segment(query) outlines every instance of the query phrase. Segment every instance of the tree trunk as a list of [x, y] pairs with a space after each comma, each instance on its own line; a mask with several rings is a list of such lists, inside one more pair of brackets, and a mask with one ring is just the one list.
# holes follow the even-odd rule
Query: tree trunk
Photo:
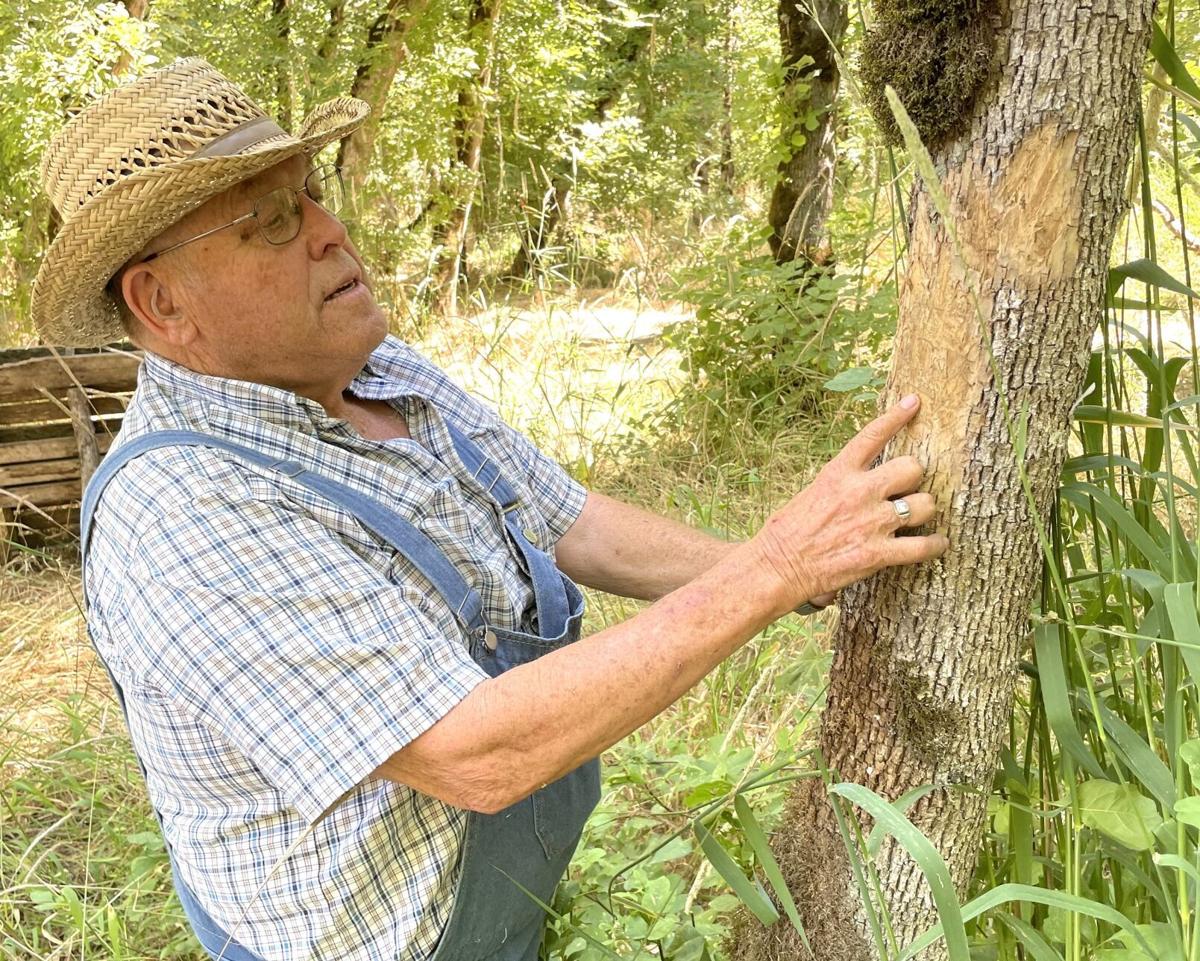
[[[536, 212], [531, 219], [522, 219], [520, 246], [509, 270], [509, 277], [521, 279], [527, 276], [557, 229], [568, 217], [570, 209], [570, 194], [574, 184], [574, 171], [570, 161], [564, 160], [559, 163], [542, 195]], [[607, 78], [600, 86], [589, 111], [588, 121], [598, 124], [603, 123], [612, 107], [617, 103], [652, 35], [650, 26], [643, 24], [628, 28], [624, 34], [609, 42], [605, 60], [611, 65]], [[662, 6], [663, 0], [652, 0], [646, 10], [647, 17], [655, 17]], [[579, 126], [575, 126], [574, 135], [579, 136]]]
[[[1038, 518], [1044, 523], [1050, 513], [1066, 451], [1070, 412], [1083, 384], [1091, 337], [1102, 317], [1109, 253], [1122, 206], [1141, 72], [1154, 0], [1097, 0], [1085, 6], [1050, 0], [1010, 0], [997, 36], [997, 71], [957, 135], [935, 153], [962, 259], [923, 185], [915, 190], [907, 274], [902, 281], [894, 363], [884, 400], [918, 391], [923, 411], [885, 456], [916, 455], [927, 468], [951, 551], [937, 563], [882, 572], [845, 590], [819, 746], [835, 779], [864, 784], [892, 801], [915, 786], [935, 785], [908, 813], [944, 856], [961, 899], [972, 877], [999, 747], [1008, 731], [1019, 655], [1025, 649], [1041, 566], [1037, 537], [1004, 411], [1027, 422], [1023, 465]], [[803, 781], [790, 799], [776, 850], [820, 961], [863, 961], [877, 956], [825, 787], [818, 781]], [[890, 839], [873, 860], [900, 947], [937, 922], [928, 887], [916, 864]], [[754, 960], [808, 958], [797, 937], [782, 923], [768, 930], [742, 925], [735, 957]], [[936, 946], [925, 957], [945, 956]]]
[[272, 16], [279, 40], [279, 58], [276, 68], [276, 92], [279, 105], [279, 122], [285, 130], [292, 130], [296, 97], [296, 93], [291, 61], [291, 8], [292, 0], [272, 0]]
[[345, 0], [330, 0], [328, 22], [318, 49], [318, 58], [322, 60], [329, 60], [337, 46], [345, 16]]
[[844, 35], [848, 19], [846, 0], [812, 0], [811, 5], [793, 0], [778, 0], [778, 16], [784, 72], [783, 104], [789, 121], [780, 134], [791, 153], [778, 167], [778, 178], [771, 200], [768, 217], [772, 232], [769, 243], [778, 264], [800, 259], [822, 267], [833, 261], [827, 221], [832, 207], [835, 160], [835, 104], [840, 78], [835, 52]]
[[489, 97], [495, 48], [495, 28], [503, 0], [473, 0], [468, 27], [468, 36], [477, 53], [478, 65], [475, 74], [460, 88], [455, 126], [456, 170], [452, 183], [457, 196], [444, 221], [433, 229], [433, 241], [440, 249], [434, 268], [434, 308], [436, 312], [452, 316], [457, 312], [457, 291], [471, 211], [476, 193], [486, 124], [486, 110]]
[[[350, 94], [367, 102], [372, 109], [364, 123], [340, 144], [337, 162], [342, 170], [352, 201], [356, 199], [366, 178], [375, 140], [393, 80], [400, 66], [407, 58], [406, 40], [417, 18], [426, 8], [429, 0], [390, 0], [371, 26], [364, 51], [356, 71]], [[336, 12], [342, 8], [336, 4], [331, 9], [331, 31]]]
[[[141, 20], [146, 20], [148, 13], [150, 0], [122, 0], [124, 5], [130, 17]], [[132, 64], [132, 56], [128, 53], [122, 53], [113, 69], [114, 76], [118, 78], [125, 78]]]

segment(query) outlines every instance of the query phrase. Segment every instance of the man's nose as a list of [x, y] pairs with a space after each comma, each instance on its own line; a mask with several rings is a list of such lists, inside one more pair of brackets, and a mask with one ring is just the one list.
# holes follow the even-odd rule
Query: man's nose
[[333, 213], [304, 193], [299, 193], [298, 198], [303, 206], [303, 231], [313, 259], [320, 259], [329, 246], [344, 246], [348, 236], [345, 224]]

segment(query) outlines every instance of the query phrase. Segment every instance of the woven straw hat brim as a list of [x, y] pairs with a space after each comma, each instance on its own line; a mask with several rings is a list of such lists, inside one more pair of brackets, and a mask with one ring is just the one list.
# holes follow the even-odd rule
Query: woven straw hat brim
[[261, 142], [252, 149], [239, 154], [192, 158], [131, 173], [67, 216], [40, 264], [31, 295], [31, 316], [45, 343], [61, 346], [101, 346], [124, 338], [117, 307], [104, 289], [114, 273], [153, 238], [220, 192], [300, 153], [312, 155], [330, 143], [349, 134], [361, 124], [370, 109], [363, 101], [344, 97], [316, 109], [298, 137], [286, 135]]

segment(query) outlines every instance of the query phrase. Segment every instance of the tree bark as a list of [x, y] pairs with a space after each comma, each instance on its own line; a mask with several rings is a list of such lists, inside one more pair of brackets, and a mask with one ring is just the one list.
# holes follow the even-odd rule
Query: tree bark
[[352, 199], [356, 199], [366, 178], [375, 140], [393, 80], [400, 66], [407, 58], [406, 40], [416, 20], [428, 5], [428, 0], [390, 0], [370, 28], [362, 57], [357, 68], [350, 95], [366, 101], [372, 110], [363, 124], [340, 144], [337, 162], [341, 169]]
[[433, 241], [440, 249], [434, 268], [434, 311], [451, 316], [457, 312], [457, 288], [466, 245], [469, 220], [476, 192], [486, 125], [486, 110], [490, 92], [492, 70], [495, 52], [495, 29], [503, 0], [473, 0], [468, 26], [468, 35], [478, 57], [476, 73], [460, 87], [455, 128], [456, 175], [451, 179], [457, 196], [445, 219], [433, 230]]
[[[1026, 645], [1041, 567], [1035, 522], [1028, 505], [1005, 411], [1027, 422], [1023, 466], [1038, 519], [1049, 517], [1066, 451], [1071, 408], [1082, 387], [1092, 334], [1102, 318], [1109, 253], [1123, 204], [1141, 70], [1154, 0], [1097, 0], [1086, 6], [1047, 0], [1010, 0], [999, 28], [996, 75], [978, 99], [961, 135], [940, 147], [934, 157], [948, 198], [957, 247], [922, 184], [915, 191], [907, 275], [903, 278], [893, 367], [884, 400], [915, 391], [923, 397], [922, 413], [885, 456], [915, 455], [927, 468], [951, 551], [937, 563], [883, 572], [844, 591], [819, 746], [836, 780], [862, 783], [892, 801], [916, 786], [935, 786], [908, 814], [945, 857], [961, 900], [971, 882], [999, 747], [1008, 731], [1018, 659]], [[877, 956], [825, 786], [818, 781], [799, 781], [774, 844], [818, 958], [824, 961], [863, 961]], [[873, 859], [898, 943], [902, 947], [937, 922], [928, 887], [915, 863], [890, 839]], [[807, 952], [785, 923], [766, 930], [744, 924], [735, 956], [752, 960], [808, 958]], [[943, 946], [934, 946], [924, 957], [944, 957]]]
[[[835, 104], [840, 78], [835, 51], [844, 36], [848, 20], [846, 0], [778, 0], [778, 16], [784, 73], [783, 104], [789, 121], [780, 134], [791, 152], [780, 164], [768, 214], [772, 232], [769, 243], [778, 264], [801, 259], [822, 267], [833, 261], [827, 221], [832, 207], [835, 163]], [[816, 126], [810, 130], [804, 121], [814, 115]]]

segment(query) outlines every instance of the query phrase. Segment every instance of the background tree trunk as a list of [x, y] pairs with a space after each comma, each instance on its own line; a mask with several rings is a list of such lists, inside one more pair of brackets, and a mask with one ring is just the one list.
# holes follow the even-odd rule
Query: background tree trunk
[[[341, 169], [352, 199], [356, 199], [368, 172], [375, 139], [395, 74], [407, 57], [405, 42], [417, 18], [426, 8], [428, 0], [390, 0], [369, 29], [367, 41], [351, 87], [350, 95], [364, 100], [371, 106], [371, 112], [364, 123], [340, 144], [337, 162]], [[341, 21], [343, 7], [335, 3], [331, 8], [329, 33], [335, 37]]]
[[279, 40], [278, 53], [279, 57], [276, 68], [276, 93], [280, 109], [278, 118], [281, 125], [285, 130], [292, 130], [296, 103], [296, 93], [291, 54], [291, 0], [272, 0], [272, 15]]
[[[779, 264], [801, 259], [816, 265], [828, 265], [833, 258], [828, 231], [828, 218], [832, 208], [835, 160], [835, 103], [840, 80], [834, 45], [841, 45], [848, 19], [845, 0], [779, 0], [778, 15], [784, 73], [783, 104], [791, 123], [780, 133], [792, 153], [780, 163], [768, 215], [771, 230], [770, 247]], [[804, 121], [815, 115], [816, 126], [810, 130]]]
[[433, 229], [433, 242], [441, 248], [434, 269], [434, 310], [440, 313], [454, 315], [457, 310], [457, 287], [464, 255], [471, 209], [475, 198], [486, 125], [486, 115], [495, 49], [495, 28], [503, 0], [473, 0], [468, 27], [468, 36], [477, 53], [478, 65], [475, 74], [459, 89], [458, 114], [455, 121], [456, 171], [452, 179], [452, 188], [457, 196], [444, 221]]
[[[864, 784], [891, 800], [920, 784], [937, 787], [908, 812], [945, 857], [961, 898], [971, 881], [999, 746], [1007, 733], [1019, 656], [1026, 644], [1041, 566], [1037, 541], [1000, 395], [1011, 412], [1027, 412], [1027, 443], [1023, 463], [1039, 518], [1050, 514], [1066, 449], [1070, 412], [1082, 386], [1093, 333], [1101, 319], [1110, 248], [1121, 208], [1153, 0], [1098, 0], [1090, 5], [1063, 4], [1055, 0], [1011, 0], [998, 37], [999, 78], [986, 89], [960, 134], [936, 153], [962, 255], [960, 260], [924, 185], [914, 195], [909, 266], [900, 291], [900, 317], [887, 402], [906, 392], [920, 392], [924, 406], [916, 422], [887, 452], [888, 458], [913, 453], [928, 467], [951, 551], [937, 564], [886, 571], [845, 591], [819, 744], [835, 778]], [[820, 961], [858, 961], [876, 955], [824, 784], [804, 780], [791, 798], [775, 847]], [[926, 883], [915, 863], [890, 839], [874, 859], [899, 946], [906, 944], [937, 921]], [[746, 924], [735, 956], [753, 959], [807, 958], [807, 952], [783, 923], [765, 932]]]
[[[556, 229], [566, 220], [570, 210], [570, 196], [574, 183], [574, 169], [570, 159], [558, 163], [541, 194], [539, 204], [531, 219], [525, 220], [521, 228], [520, 245], [508, 273], [512, 279], [523, 279], [548, 245]], [[623, 92], [633, 74], [633, 69], [650, 41], [652, 28], [649, 24], [630, 27], [607, 44], [605, 60], [611, 65], [606, 81], [600, 87], [588, 113], [587, 120], [593, 123], [603, 123]], [[653, 0], [646, 12], [648, 16], [656, 16], [663, 0]], [[573, 132], [579, 136], [578, 124]]]

